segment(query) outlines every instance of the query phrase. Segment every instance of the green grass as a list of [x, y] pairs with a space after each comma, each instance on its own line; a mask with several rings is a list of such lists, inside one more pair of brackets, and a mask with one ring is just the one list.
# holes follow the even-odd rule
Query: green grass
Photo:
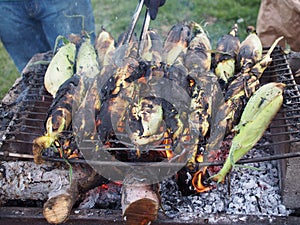
[[2, 99], [12, 85], [19, 76], [18, 70], [17, 69], [4, 48], [1, 42], [0, 43], [0, 99]]
[[[246, 36], [245, 30], [248, 25], [256, 25], [256, 20], [260, 3], [260, 0], [175, 0], [167, 0], [166, 4], [160, 9], [156, 20], [151, 22], [150, 26], [158, 31], [163, 38], [165, 38], [169, 29], [175, 23], [187, 20], [193, 20], [204, 25], [209, 34], [213, 47], [214, 47], [217, 41], [223, 34], [227, 33], [234, 23], [238, 23], [239, 27], [239, 36], [242, 41]], [[102, 27], [111, 32], [115, 39], [123, 32], [127, 29], [138, 0], [92, 0], [96, 25], [96, 34], [100, 31]], [[14, 82], [16, 78], [20, 76], [17, 71], [16, 68], [3, 47], [0, 42], [0, 100], [4, 95]], [[140, 32], [141, 24], [140, 19], [136, 29], [138, 33]]]

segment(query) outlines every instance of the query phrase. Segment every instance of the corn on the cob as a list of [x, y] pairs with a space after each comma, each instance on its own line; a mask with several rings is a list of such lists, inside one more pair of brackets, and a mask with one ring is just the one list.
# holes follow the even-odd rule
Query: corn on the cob
[[163, 44], [160, 37], [157, 32], [156, 32], [153, 30], [148, 30], [145, 34], [145, 38], [142, 42], [140, 46], [139, 52], [141, 52], [139, 54], [142, 59], [143, 60], [147, 62], [151, 62], [151, 65], [158, 65], [162, 60], [162, 48]]
[[225, 163], [222, 168], [213, 178], [215, 180], [219, 182], [224, 181], [226, 175], [239, 159], [240, 159], [257, 143], [269, 125], [271, 121], [279, 110], [282, 104], [283, 100], [283, 90], [285, 85], [281, 83], [269, 83], [259, 88], [250, 99], [247, 104], [245, 108], [241, 117], [240, 123], [235, 127], [236, 133], [233, 139], [228, 158], [226, 159]]
[[[76, 47], [73, 43], [66, 41], [67, 43], [61, 47], [59, 49], [53, 57], [46, 71], [44, 79], [44, 84], [47, 91], [54, 97], [55, 97], [56, 93], [60, 86], [62, 84], [74, 74], [74, 67], [76, 51]], [[57, 39], [61, 39], [60, 35]]]
[[243, 72], [247, 70], [248, 70], [259, 61], [261, 60], [262, 56], [262, 44], [253, 26], [249, 26], [247, 29], [248, 33], [249, 33], [245, 40], [241, 43], [239, 51], [237, 57], [237, 65], [239, 69]]
[[189, 42], [191, 38], [191, 34], [192, 34], [190, 27], [185, 23], [178, 23], [173, 26], [169, 32], [166, 39], [165, 38], [164, 46], [163, 61], [167, 63], [168, 65], [172, 65], [175, 61], [176, 59], [181, 53], [182, 52], [186, 53], [187, 47]]
[[[198, 132], [199, 132], [199, 137], [200, 141], [204, 141], [206, 135], [209, 129], [209, 121], [211, 114], [211, 90], [212, 84], [210, 87], [202, 86], [202, 85], [197, 77], [190, 75], [188, 79], [190, 79], [192, 92], [191, 98], [190, 109], [191, 110], [190, 117], [190, 122], [192, 122], [194, 128], [195, 127], [196, 127]], [[209, 74], [207, 77], [208, 81], [210, 79]]]
[[[192, 131], [196, 128], [197, 132], [197, 142], [195, 142], [196, 146], [191, 157], [188, 160], [187, 167], [193, 175], [197, 164], [197, 160], [198, 156], [203, 154], [203, 157], [205, 157], [209, 149], [204, 148], [209, 140], [211, 142], [208, 138], [212, 137], [212, 132], [216, 126], [210, 124], [215, 120], [215, 112], [219, 109], [216, 109], [216, 105], [219, 106], [219, 99], [223, 99], [221, 91], [218, 84], [218, 80], [215, 74], [211, 73], [202, 73], [201, 76], [189, 74], [189, 76], [194, 78], [195, 85], [191, 101], [191, 111], [190, 115], [189, 120], [191, 124]], [[220, 133], [221, 128], [218, 126], [217, 128]], [[202, 168], [203, 175], [206, 168]], [[191, 133], [195, 136], [195, 131]], [[203, 150], [205, 149], [205, 155], [203, 151]]]
[[225, 94], [225, 100], [227, 115], [227, 127], [229, 131], [236, 125], [239, 119], [241, 114], [241, 110], [238, 110], [243, 108], [244, 102], [246, 100], [254, 93], [256, 89], [259, 85], [259, 80], [267, 67], [272, 61], [271, 54], [274, 49], [278, 43], [283, 37], [276, 39], [269, 50], [266, 55], [251, 68], [248, 72], [246, 71], [240, 73], [235, 80], [232, 81], [229, 85], [226, 93]]
[[101, 103], [99, 86], [98, 81], [98, 77], [95, 77], [94, 82], [93, 82], [91, 87], [85, 92], [85, 95], [80, 105], [77, 110], [73, 113], [72, 120], [72, 124], [73, 132], [77, 138], [77, 141], [81, 141], [85, 139], [91, 140], [95, 139], [97, 124], [101, 121], [98, 121], [97, 116], [99, 115]]
[[104, 29], [102, 29], [99, 33], [95, 41], [95, 47], [98, 57], [98, 61], [100, 68], [103, 68], [104, 66], [113, 65], [113, 56], [115, 52], [115, 41], [111, 34]]
[[236, 59], [240, 46], [240, 41], [238, 37], [237, 38], [238, 26], [239, 25], [235, 24], [230, 32], [222, 37], [217, 43], [216, 52], [214, 56], [214, 70], [216, 75], [220, 80], [222, 85], [226, 85], [228, 83], [228, 79], [234, 76], [236, 64]]
[[84, 76], [89, 78], [93, 78], [94, 77], [100, 72], [99, 67], [99, 65], [97, 59], [97, 55], [94, 46], [92, 45], [89, 37], [85, 37], [84, 36], [83, 41], [79, 47], [76, 58], [76, 73], [80, 75], [80, 76]]
[[42, 163], [43, 161], [41, 157], [41, 154], [43, 150], [50, 147], [58, 137], [62, 131], [67, 130], [71, 123], [72, 119], [72, 113], [74, 105], [74, 100], [77, 87], [80, 81], [80, 77], [78, 75], [74, 75], [61, 85], [59, 89], [58, 88], [58, 93], [52, 104], [49, 109], [46, 121], [45, 128], [45, 135], [37, 138], [33, 142], [33, 153], [35, 162], [38, 164]]
[[[131, 42], [127, 45], [119, 46], [122, 50], [123, 57], [122, 64], [116, 70], [114, 74], [110, 77], [106, 83], [101, 89], [101, 99], [102, 105], [100, 111], [100, 116], [105, 114], [110, 115], [110, 122], [100, 123], [97, 128], [99, 133], [110, 133], [112, 132], [123, 133], [125, 128], [125, 123], [126, 115], [130, 102], [132, 99], [135, 92], [135, 85], [131, 85], [132, 81], [133, 80], [129, 80], [134, 76], [138, 77], [143, 75], [144, 71], [140, 71], [139, 63], [137, 60], [137, 56], [138, 46], [137, 42]], [[117, 48], [116, 51], [120, 51]], [[109, 127], [106, 126], [109, 124]], [[106, 117], [102, 118], [105, 119]]]
[[129, 122], [130, 131], [129, 133], [131, 141], [137, 146], [148, 145], [154, 143], [159, 144], [162, 140], [164, 136], [163, 110], [161, 99], [153, 97], [149, 97], [147, 98], [142, 98], [135, 106], [131, 108], [131, 112], [132, 118]]
[[184, 63], [188, 70], [190, 71], [194, 71], [198, 73], [207, 72], [210, 70], [211, 64], [211, 44], [209, 39], [206, 33], [202, 27], [198, 24], [193, 21], [189, 23], [190, 28], [192, 31], [192, 37], [188, 44], [187, 52], [186, 53], [184, 57]]

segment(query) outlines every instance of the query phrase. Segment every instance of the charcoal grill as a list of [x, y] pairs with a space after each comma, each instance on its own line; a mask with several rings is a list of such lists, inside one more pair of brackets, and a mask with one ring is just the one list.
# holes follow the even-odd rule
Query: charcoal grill
[[[13, 158], [7, 157], [8, 153], [14, 153], [25, 154], [26, 157], [31, 158], [32, 140], [37, 137], [43, 135], [43, 128], [48, 109], [52, 102], [52, 98], [45, 89], [43, 83], [43, 76], [47, 66], [38, 62], [49, 60], [51, 53], [35, 56], [25, 69], [21, 80], [17, 82], [5, 97], [0, 108], [2, 127], [0, 131], [0, 157], [5, 160], [12, 160]], [[296, 153], [300, 140], [299, 130], [300, 122], [300, 94], [296, 83], [294, 79], [289, 66], [281, 48], [277, 47], [272, 54], [273, 61], [264, 73], [262, 77], [262, 83], [273, 81], [282, 82], [286, 84], [286, 88], [284, 92], [284, 103], [282, 108], [272, 122], [269, 128], [269, 132], [265, 132], [265, 137], [271, 138], [272, 142], [264, 143], [260, 142], [256, 147], [262, 149], [267, 146], [271, 146], [279, 157], [288, 152], [287, 157], [298, 156], [290, 153]], [[213, 215], [204, 218], [199, 216], [199, 218], [191, 220], [172, 220], [160, 214], [158, 220], [152, 224], [231, 224], [233, 223], [238, 224], [298, 224], [298, 217], [271, 217], [244, 215]], [[75, 208], [67, 224], [123, 224], [120, 211], [104, 210], [76, 210]], [[4, 207], [0, 209], [0, 224], [5, 224], [12, 221], [16, 224], [24, 224], [24, 221], [36, 224], [45, 224], [40, 208]], [[280, 159], [281, 182], [281, 188], [284, 197], [287, 190], [287, 183], [291, 181], [286, 176], [291, 172], [289, 167], [290, 159]], [[288, 196], [284, 201], [287, 205], [291, 200]], [[32, 63], [38, 64], [38, 66], [30, 67]], [[297, 192], [292, 194], [297, 196]]]

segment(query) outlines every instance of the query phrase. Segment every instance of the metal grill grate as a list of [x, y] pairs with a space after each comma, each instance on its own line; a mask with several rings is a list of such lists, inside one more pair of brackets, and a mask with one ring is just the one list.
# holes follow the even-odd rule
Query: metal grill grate
[[[11, 152], [16, 153], [31, 154], [32, 144], [33, 139], [39, 136], [43, 135], [44, 124], [48, 109], [52, 102], [52, 97], [45, 89], [43, 83], [43, 79], [47, 66], [43, 65], [36, 65], [28, 69], [23, 75], [19, 89], [19, 94], [9, 105], [3, 104], [0, 107], [0, 118], [2, 125], [0, 132], [0, 152]], [[284, 103], [282, 108], [273, 121], [268, 132], [266, 132], [264, 136], [272, 140], [272, 142], [260, 143], [257, 146], [258, 148], [272, 145], [277, 154], [290, 152], [290, 144], [300, 142], [300, 94], [285, 55], [280, 47], [276, 47], [272, 54], [273, 61], [264, 73], [262, 77], [262, 83], [273, 81], [285, 83], [286, 87], [284, 93]], [[31, 62], [50, 60], [50, 53], [39, 55], [38, 59], [33, 58]], [[13, 113], [12, 117], [9, 116], [12, 111]], [[265, 54], [268, 49], [264, 49]]]
[[[6, 102], [2, 102], [0, 106], [0, 119], [2, 126], [0, 130], [0, 152], [4, 153], [8, 152], [11, 153], [32, 154], [32, 141], [37, 137], [43, 134], [45, 118], [46, 118], [49, 107], [52, 102], [53, 98], [45, 89], [43, 84], [44, 80], [44, 76], [47, 66], [39, 62], [50, 60], [51, 55], [49, 52], [44, 54], [39, 54], [33, 58], [28, 64], [22, 75], [22, 77], [11, 89], [6, 96]], [[36, 65], [30, 67], [34, 62]]]
[[262, 77], [262, 83], [272, 81], [281, 82], [286, 84], [284, 95], [284, 102], [282, 107], [280, 111], [275, 118], [274, 118], [270, 127], [270, 132], [265, 134], [266, 137], [270, 137], [272, 139], [272, 143], [261, 144], [264, 145], [272, 145], [281, 152], [289, 152], [288, 145], [295, 142], [300, 142], [300, 137], [299, 133], [300, 129], [300, 95], [298, 87], [295, 81], [285, 55], [280, 47], [277, 47], [273, 52], [271, 56], [273, 60], [271, 64], [264, 73]]

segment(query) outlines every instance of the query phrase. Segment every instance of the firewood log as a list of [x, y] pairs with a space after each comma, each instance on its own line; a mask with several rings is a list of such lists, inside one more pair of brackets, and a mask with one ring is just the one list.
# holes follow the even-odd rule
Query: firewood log
[[43, 208], [43, 213], [45, 218], [49, 223], [58, 224], [67, 220], [73, 206], [79, 199], [79, 195], [100, 184], [104, 179], [88, 166], [84, 165], [72, 165], [73, 171], [71, 179], [69, 179], [69, 173], [68, 169], [62, 168], [49, 170], [49, 166], [43, 165], [37, 165], [33, 162], [26, 161], [6, 162], [0, 162], [0, 188], [0, 202], [4, 203], [9, 200], [37, 200], [46, 201]]
[[45, 218], [49, 223], [54, 224], [58, 224], [66, 221], [68, 218], [74, 205], [79, 198], [79, 194], [83, 193], [92, 188], [100, 184], [103, 178], [98, 175], [91, 167], [84, 165], [78, 165], [74, 164], [76, 165], [72, 165], [73, 172], [69, 184], [63, 188], [59, 190], [55, 190], [49, 193], [49, 198], [44, 205], [43, 210], [43, 214]]
[[152, 185], [144, 183], [144, 180], [134, 176], [128, 175], [123, 183], [122, 190], [122, 197], [121, 201], [122, 209], [122, 215], [126, 224], [131, 225], [145, 225], [157, 219], [158, 210], [160, 205], [160, 199], [158, 193], [158, 188], [156, 185]]
[[63, 188], [69, 184], [68, 174], [69, 174], [68, 170], [62, 169], [54, 169], [50, 170], [49, 166], [43, 165], [36, 165], [35, 163], [27, 161], [2, 161], [0, 164], [0, 203], [4, 203], [10, 200], [22, 200], [45, 201], [48, 197], [48, 193], [54, 190], [58, 190]]

